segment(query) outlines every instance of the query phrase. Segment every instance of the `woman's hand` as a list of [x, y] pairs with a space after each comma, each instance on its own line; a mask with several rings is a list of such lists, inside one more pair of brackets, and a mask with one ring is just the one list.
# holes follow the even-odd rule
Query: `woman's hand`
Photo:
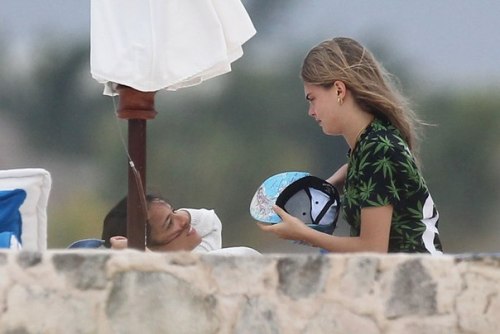
[[282, 223], [272, 224], [257, 223], [262, 230], [267, 232], [271, 232], [275, 234], [279, 237], [284, 239], [291, 240], [304, 241], [304, 238], [310, 228], [306, 225], [299, 219], [289, 214], [284, 210], [277, 205], [273, 205], [273, 210], [282, 218]]
[[[116, 250], [120, 250], [127, 249], [128, 247], [128, 240], [126, 237], [120, 236], [115, 236], [110, 238], [111, 248], [111, 249]], [[146, 247], [145, 252], [153, 252], [148, 248]]]
[[128, 246], [128, 240], [126, 237], [120, 236], [115, 236], [110, 238], [111, 248], [112, 249], [117, 250], [126, 249]]

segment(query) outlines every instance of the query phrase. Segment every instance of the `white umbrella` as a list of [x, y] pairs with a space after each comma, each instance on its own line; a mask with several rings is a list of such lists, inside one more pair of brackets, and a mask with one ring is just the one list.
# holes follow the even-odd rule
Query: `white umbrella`
[[242, 45], [255, 34], [255, 29], [245, 9], [240, 0], [91, 0], [91, 73], [93, 78], [104, 85], [104, 95], [120, 95], [118, 117], [129, 121], [128, 142], [130, 159], [127, 227], [130, 247], [141, 249], [145, 248], [145, 228], [146, 220], [144, 192], [146, 156], [146, 120], [155, 118], [154, 99], [156, 92], [163, 89], [174, 90], [195, 85], [231, 70], [231, 63], [243, 55]]

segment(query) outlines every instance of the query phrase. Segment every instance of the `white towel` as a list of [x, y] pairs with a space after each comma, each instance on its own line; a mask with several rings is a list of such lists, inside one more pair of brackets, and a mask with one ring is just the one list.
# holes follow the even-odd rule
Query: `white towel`
[[222, 225], [220, 220], [214, 210], [202, 209], [189, 209], [183, 208], [182, 210], [189, 212], [191, 219], [191, 224], [196, 230], [202, 239], [201, 243], [193, 250], [196, 252], [208, 252], [222, 248]]

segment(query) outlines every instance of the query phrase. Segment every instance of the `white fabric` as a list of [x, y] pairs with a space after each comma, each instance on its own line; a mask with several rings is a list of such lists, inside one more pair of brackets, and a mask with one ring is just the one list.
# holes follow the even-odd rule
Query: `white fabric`
[[422, 221], [426, 228], [422, 236], [425, 247], [432, 255], [443, 255], [442, 251], [437, 250], [434, 244], [435, 235], [439, 233], [436, 225], [439, 219], [439, 215], [436, 210], [436, 215], [434, 211], [435, 206], [431, 196], [429, 195], [424, 204], [423, 211], [423, 217]]
[[256, 33], [250, 18], [240, 0], [91, 0], [91, 73], [94, 79], [105, 85], [104, 95], [116, 95], [114, 88], [118, 84], [129, 86], [141, 91], [157, 91], [161, 89], [173, 90], [198, 84], [205, 80], [230, 71], [230, 64], [243, 55], [242, 45]]
[[185, 210], [190, 214], [191, 220], [191, 224], [202, 238], [200, 245], [193, 249], [194, 252], [211, 254], [212, 255], [238, 256], [255, 255], [261, 255], [258, 251], [248, 247], [230, 247], [222, 248], [222, 225], [220, 220], [214, 210], [202, 209], [189, 209], [183, 208], [179, 210]]
[[21, 216], [23, 222], [21, 240], [23, 250], [38, 251], [42, 251], [47, 249], [47, 206], [52, 182], [51, 177], [49, 172], [43, 169], [35, 168], [22, 169], [0, 170], [0, 190], [6, 190], [23, 189], [26, 193], [26, 198], [20, 209]]
[[189, 209], [183, 208], [182, 210], [189, 212], [191, 219], [191, 224], [196, 230], [202, 239], [201, 243], [193, 250], [196, 252], [208, 252], [222, 248], [222, 225], [220, 220], [214, 211], [215, 210], [201, 209]]
[[16, 237], [17, 236], [12, 235], [10, 239], [10, 246], [9, 248], [13, 250], [22, 250], [22, 246], [21, 244]]
[[261, 253], [253, 249], [248, 247], [239, 246], [237, 247], [229, 247], [223, 248], [209, 252], [208, 254], [213, 255], [234, 256], [250, 256], [261, 255]]

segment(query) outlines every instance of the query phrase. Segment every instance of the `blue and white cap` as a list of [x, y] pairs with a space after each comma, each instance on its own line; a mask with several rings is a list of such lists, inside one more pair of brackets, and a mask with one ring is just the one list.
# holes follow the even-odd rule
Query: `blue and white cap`
[[272, 208], [274, 204], [278, 205], [291, 215], [296, 217], [303, 221], [306, 225], [319, 231], [331, 234], [335, 229], [340, 206], [340, 199], [337, 189], [332, 185], [326, 181], [317, 177], [313, 176], [306, 172], [286, 172], [274, 175], [265, 180], [262, 185], [258, 188], [250, 204], [250, 213], [253, 218], [261, 222], [272, 224], [281, 222], [281, 218], [276, 214]]

